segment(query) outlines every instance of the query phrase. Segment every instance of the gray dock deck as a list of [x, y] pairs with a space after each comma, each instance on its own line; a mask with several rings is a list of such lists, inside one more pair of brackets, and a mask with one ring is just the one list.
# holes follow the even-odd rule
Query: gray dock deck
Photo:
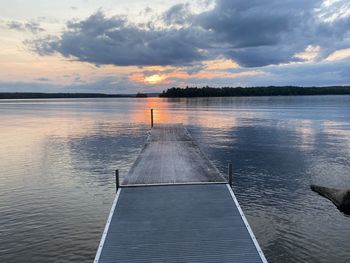
[[137, 159], [122, 184], [128, 185], [161, 184], [212, 182], [217, 182], [226, 183], [226, 181], [198, 147], [182, 124], [176, 125], [164, 125], [153, 127], [145, 145]]
[[147, 142], [123, 183], [125, 187], [119, 188], [114, 202], [95, 258], [95, 263], [130, 262], [229, 262], [256, 263], [267, 262], [231, 188], [213, 165], [193, 141], [184, 127], [179, 125], [153, 127]]

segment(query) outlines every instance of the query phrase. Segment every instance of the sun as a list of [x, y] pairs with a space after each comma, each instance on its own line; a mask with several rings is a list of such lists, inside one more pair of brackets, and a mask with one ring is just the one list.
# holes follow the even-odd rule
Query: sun
[[157, 84], [163, 81], [166, 77], [158, 74], [153, 74], [155, 75], [148, 76], [144, 78], [144, 81], [149, 84]]

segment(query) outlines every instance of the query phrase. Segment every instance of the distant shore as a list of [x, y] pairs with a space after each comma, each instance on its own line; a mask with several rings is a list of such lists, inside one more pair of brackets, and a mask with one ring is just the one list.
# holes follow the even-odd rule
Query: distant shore
[[49, 93], [27, 92], [0, 92], [0, 99], [43, 99], [66, 98], [147, 98], [152, 97], [175, 98], [208, 97], [238, 97], [261, 96], [289, 96], [312, 95], [350, 95], [350, 86], [338, 86], [316, 87], [279, 86], [257, 87], [228, 87], [216, 88], [207, 86], [202, 88], [194, 87], [178, 88], [174, 87], [160, 93], [115, 94], [91, 93]]
[[185, 97], [233, 97], [256, 96], [282, 96], [305, 95], [350, 95], [350, 86], [338, 86], [316, 87], [281, 86], [255, 87], [230, 87], [214, 88], [209, 86], [200, 88], [194, 87], [178, 88], [174, 87], [167, 90], [160, 94], [160, 97], [172, 98]]
[[153, 93], [149, 94], [140, 93], [134, 94], [113, 94], [91, 93], [45, 93], [25, 92], [0, 92], [0, 100], [3, 99], [43, 99], [66, 98], [138, 98], [157, 97], [160, 95], [158, 94]]

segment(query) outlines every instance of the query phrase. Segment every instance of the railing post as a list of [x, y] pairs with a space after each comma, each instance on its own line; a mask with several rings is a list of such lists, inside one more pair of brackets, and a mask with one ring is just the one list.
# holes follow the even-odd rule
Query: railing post
[[117, 192], [120, 186], [119, 183], [119, 170], [116, 170], [115, 173], [115, 178], [116, 182], [115, 180], [116, 186], [116, 192]]
[[153, 128], [154, 124], [153, 113], [153, 109], [151, 109], [151, 128]]
[[232, 174], [232, 164], [230, 161], [228, 164], [228, 172], [229, 184], [231, 188], [233, 186], [233, 182], [231, 181], [233, 181]]

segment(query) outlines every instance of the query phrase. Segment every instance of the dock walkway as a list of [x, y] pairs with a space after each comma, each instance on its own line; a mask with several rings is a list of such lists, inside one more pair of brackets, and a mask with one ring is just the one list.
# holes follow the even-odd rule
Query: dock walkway
[[123, 182], [123, 186], [117, 192], [95, 259], [94, 263], [135, 262], [219, 262], [262, 263], [267, 262], [231, 188], [216, 168], [206, 157], [182, 125], [164, 125], [153, 128], [143, 149]]
[[192, 139], [187, 130], [180, 124], [176, 125], [165, 125], [157, 126], [153, 128], [145, 145], [134, 164], [131, 168], [129, 173], [124, 180], [123, 183], [127, 185], [162, 184], [210, 182], [217, 182], [226, 183], [226, 180], [220, 175], [215, 166], [211, 163]]

